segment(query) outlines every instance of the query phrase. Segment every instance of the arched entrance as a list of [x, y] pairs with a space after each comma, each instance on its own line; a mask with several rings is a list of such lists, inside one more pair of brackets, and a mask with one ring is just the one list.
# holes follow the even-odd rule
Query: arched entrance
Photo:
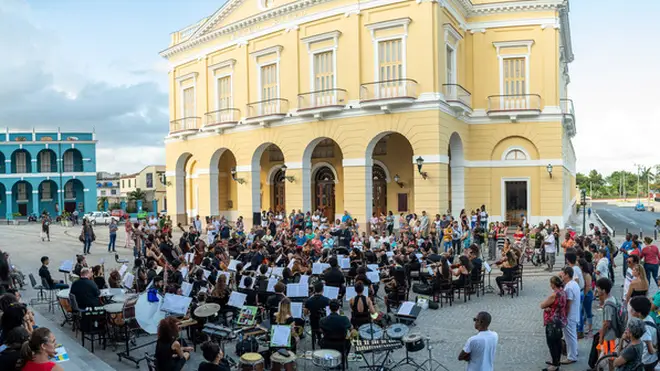
[[6, 217], [7, 211], [7, 197], [5, 185], [2, 183], [0, 183], [0, 217]]
[[64, 210], [68, 212], [72, 212], [76, 209], [80, 211], [84, 210], [84, 187], [81, 181], [77, 179], [70, 179], [65, 183], [64, 188]]
[[83, 172], [83, 160], [81, 152], [74, 148], [72, 148], [65, 151], [63, 155], [63, 172]]
[[448, 175], [448, 185], [449, 183], [448, 192], [449, 209], [454, 217], [459, 217], [460, 213], [465, 207], [464, 194], [465, 194], [464, 159], [463, 145], [459, 134], [455, 132], [451, 135], [449, 142], [448, 154], [449, 158]]
[[324, 165], [315, 170], [314, 175], [314, 195], [313, 199], [314, 201], [313, 210], [320, 210], [329, 220], [333, 220], [335, 217], [335, 188], [336, 178], [333, 170], [328, 166]]
[[13, 185], [12, 190], [12, 202], [14, 206], [13, 209], [15, 213], [18, 213], [22, 216], [26, 216], [33, 211], [33, 207], [32, 186], [29, 182], [25, 181], [18, 181]]
[[382, 214], [387, 214], [387, 179], [386, 174], [383, 168], [379, 164], [374, 164], [372, 169], [373, 179], [373, 211], [378, 217]]
[[54, 151], [50, 149], [44, 149], [39, 152], [37, 156], [37, 172], [46, 173], [57, 172], [57, 157]]
[[27, 150], [23, 149], [19, 149], [14, 151], [11, 155], [11, 173], [32, 173], [31, 160], [31, 155]]
[[42, 213], [45, 211], [49, 213], [49, 215], [53, 216], [57, 214], [56, 210], [57, 198], [58, 190], [57, 185], [54, 181], [50, 180], [45, 180], [40, 183], [39, 188], [39, 212]]
[[261, 213], [262, 210], [275, 210], [273, 194], [274, 189], [270, 185], [271, 181], [269, 180], [270, 170], [274, 167], [281, 168], [285, 163], [284, 155], [280, 147], [272, 143], [262, 143], [256, 150], [253, 156], [251, 165], [252, 179], [252, 191], [253, 213]]
[[280, 168], [274, 172], [271, 182], [271, 205], [273, 205], [273, 211], [277, 212], [284, 211], [286, 212], [285, 197], [285, 172]]
[[209, 169], [210, 185], [210, 212], [211, 216], [223, 216], [229, 220], [234, 221], [237, 217], [237, 183], [231, 177], [231, 170], [236, 167], [236, 159], [232, 151], [225, 148], [217, 149], [212, 157]]

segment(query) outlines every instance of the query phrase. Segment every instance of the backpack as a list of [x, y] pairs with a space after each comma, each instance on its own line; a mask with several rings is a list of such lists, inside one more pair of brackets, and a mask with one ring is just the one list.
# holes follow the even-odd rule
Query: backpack
[[626, 306], [620, 303], [616, 303], [606, 302], [604, 306], [610, 306], [615, 310], [615, 314], [614, 319], [611, 323], [611, 327], [614, 331], [617, 338], [621, 338], [625, 330], [627, 323], [627, 310]]
[[655, 329], [656, 331], [656, 337], [654, 346], [657, 348], [660, 343], [660, 332], [657, 325], [652, 321], [644, 321], [645, 324]]

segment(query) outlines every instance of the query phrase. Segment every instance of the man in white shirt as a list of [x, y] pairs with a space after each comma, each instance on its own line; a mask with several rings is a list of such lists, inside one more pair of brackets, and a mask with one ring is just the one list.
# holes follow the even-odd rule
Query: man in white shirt
[[555, 263], [555, 258], [557, 249], [556, 245], [556, 241], [553, 233], [547, 233], [544, 239], [545, 250], [546, 262], [549, 267], [545, 270], [552, 271]]
[[458, 357], [459, 360], [468, 362], [466, 369], [468, 371], [493, 371], [495, 356], [498, 340], [498, 333], [488, 330], [492, 318], [488, 312], [479, 312], [474, 319], [474, 323], [475, 329], [479, 331], [478, 334], [473, 336], [468, 339], [464, 347]]
[[202, 224], [199, 215], [197, 215], [195, 220], [194, 221], [193, 225], [197, 232], [201, 235], [202, 231]]
[[568, 266], [572, 267], [574, 272], [573, 274], [573, 278], [577, 283], [579, 287], [579, 291], [583, 293], [585, 283], [583, 274], [580, 267], [577, 264], [577, 255], [574, 253], [568, 253], [565, 257]]
[[567, 358], [561, 361], [561, 364], [571, 364], [577, 362], [578, 358], [577, 327], [579, 321], [581, 308], [580, 297], [580, 290], [578, 284], [574, 279], [574, 271], [572, 267], [566, 265], [559, 274], [564, 284], [564, 290], [566, 294], [568, 307], [567, 324], [563, 330], [566, 343], [567, 354]]
[[596, 253], [597, 264], [595, 273], [597, 274], [596, 279], [602, 278], [606, 278], [611, 279], [609, 276], [609, 260], [606, 256], [606, 251], [603, 249], [599, 249]]

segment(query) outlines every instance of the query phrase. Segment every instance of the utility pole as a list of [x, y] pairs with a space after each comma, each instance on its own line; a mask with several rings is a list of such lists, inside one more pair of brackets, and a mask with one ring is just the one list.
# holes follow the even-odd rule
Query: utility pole
[[640, 165], [638, 164], [636, 164], [637, 168], [637, 187], [636, 191], [637, 195], [637, 204], [641, 203], [640, 202]]
[[623, 196], [625, 202], [626, 200], [626, 183], [625, 176], [626, 178], [625, 169], [623, 172]]
[[582, 235], [585, 236], [586, 234], [586, 190], [582, 188], [581, 193], [581, 200], [582, 208], [583, 218]]

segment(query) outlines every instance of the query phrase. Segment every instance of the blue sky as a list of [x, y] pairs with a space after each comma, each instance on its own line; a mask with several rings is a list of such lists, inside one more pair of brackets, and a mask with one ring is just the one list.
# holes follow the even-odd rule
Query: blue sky
[[[214, 12], [224, 2], [207, 0], [0, 0], [0, 50], [4, 51], [0, 63], [0, 125], [18, 128], [60, 126], [64, 128], [96, 128], [100, 141], [98, 151], [99, 170], [131, 172], [151, 163], [164, 163], [163, 137], [167, 134], [167, 62], [157, 54], [168, 45], [170, 32], [180, 29]], [[619, 169], [633, 169], [633, 164], [653, 165], [660, 162], [654, 152], [655, 144], [638, 136], [652, 132], [653, 124], [660, 119], [655, 87], [660, 81], [660, 52], [654, 39], [656, 15], [660, 13], [660, 1], [642, 0], [627, 0], [624, 7], [617, 0], [575, 1], [571, 2], [571, 25], [575, 60], [570, 66], [571, 82], [568, 95], [575, 101], [578, 134], [574, 140], [580, 172], [595, 168], [606, 173]]]

